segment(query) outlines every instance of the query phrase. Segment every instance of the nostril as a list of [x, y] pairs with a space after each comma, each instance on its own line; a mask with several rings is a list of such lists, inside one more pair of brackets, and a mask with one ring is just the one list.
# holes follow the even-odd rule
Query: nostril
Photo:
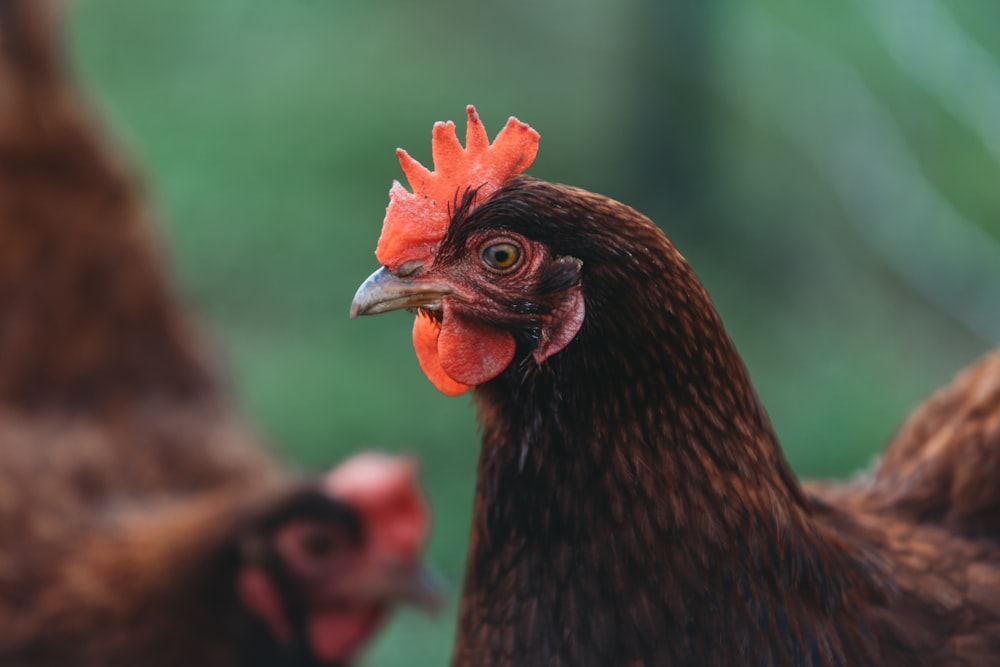
[[415, 260], [404, 263], [392, 272], [398, 277], [402, 278], [411, 276], [417, 273], [422, 267], [422, 262]]

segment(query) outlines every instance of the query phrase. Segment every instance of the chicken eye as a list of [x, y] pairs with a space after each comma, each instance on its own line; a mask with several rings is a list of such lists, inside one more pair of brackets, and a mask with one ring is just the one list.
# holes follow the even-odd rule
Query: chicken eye
[[329, 531], [319, 530], [312, 530], [303, 535], [301, 546], [303, 552], [317, 559], [321, 559], [327, 556], [335, 550], [337, 541]]
[[515, 244], [503, 242], [491, 245], [485, 248], [482, 253], [482, 256], [487, 265], [494, 269], [505, 270], [509, 269], [516, 265], [521, 256], [521, 250]]

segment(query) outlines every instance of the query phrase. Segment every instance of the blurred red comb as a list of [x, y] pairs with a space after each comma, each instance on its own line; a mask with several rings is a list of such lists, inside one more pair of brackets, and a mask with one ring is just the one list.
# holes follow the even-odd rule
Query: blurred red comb
[[484, 127], [473, 106], [467, 106], [468, 119], [465, 149], [459, 143], [453, 122], [438, 122], [433, 126], [432, 151], [434, 171], [430, 171], [402, 149], [396, 149], [402, 169], [413, 192], [408, 192], [397, 180], [393, 184], [381, 235], [376, 250], [376, 256], [380, 263], [394, 269], [411, 260], [424, 259], [434, 253], [447, 230], [454, 204], [469, 189], [478, 189], [477, 198], [485, 198], [509, 179], [523, 172], [533, 161], [537, 153], [539, 134], [529, 126], [511, 117], [491, 145]]

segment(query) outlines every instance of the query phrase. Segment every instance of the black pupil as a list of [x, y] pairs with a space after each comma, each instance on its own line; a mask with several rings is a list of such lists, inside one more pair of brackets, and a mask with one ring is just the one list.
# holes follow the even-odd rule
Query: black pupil
[[307, 554], [317, 558], [321, 558], [327, 556], [334, 550], [335, 544], [335, 539], [330, 531], [319, 529], [308, 532], [303, 541], [303, 547]]
[[497, 268], [504, 269], [511, 267], [518, 260], [518, 252], [517, 248], [509, 244], [498, 244], [488, 248], [484, 254], [486, 260], [493, 266]]

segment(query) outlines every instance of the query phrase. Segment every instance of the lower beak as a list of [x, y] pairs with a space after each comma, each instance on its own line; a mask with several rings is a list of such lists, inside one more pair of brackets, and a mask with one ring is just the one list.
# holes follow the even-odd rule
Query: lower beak
[[436, 576], [423, 566], [406, 579], [400, 589], [400, 599], [404, 601], [430, 611], [439, 611], [444, 604], [442, 588]]
[[437, 577], [424, 566], [417, 564], [402, 566], [398, 563], [391, 563], [360, 577], [349, 584], [350, 589], [357, 598], [372, 601], [378, 601], [390, 604], [399, 603], [411, 604], [429, 611], [439, 611], [444, 603], [442, 588]]
[[440, 299], [452, 292], [447, 286], [439, 283], [397, 277], [387, 267], [383, 266], [372, 274], [358, 289], [353, 300], [350, 312], [351, 319], [365, 315], [372, 315], [401, 309], [422, 307], [434, 310], [440, 308]]

